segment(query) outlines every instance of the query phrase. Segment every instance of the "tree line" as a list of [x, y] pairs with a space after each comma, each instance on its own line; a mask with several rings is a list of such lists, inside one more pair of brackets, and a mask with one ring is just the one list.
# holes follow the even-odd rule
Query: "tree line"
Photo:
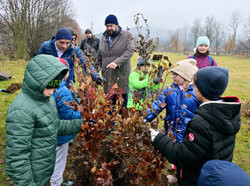
[[[7, 56], [14, 59], [29, 59], [34, 56], [43, 42], [50, 39], [51, 36], [55, 35], [56, 31], [61, 27], [73, 28], [78, 33], [78, 41], [82, 39], [84, 33], [74, 18], [74, 11], [72, 7], [72, 2], [67, 0], [0, 0], [0, 52], [3, 52]], [[211, 52], [218, 55], [221, 54], [228, 54], [232, 55], [236, 54], [245, 53], [249, 54], [250, 48], [250, 16], [245, 21], [238, 11], [234, 11], [231, 16], [228, 23], [222, 23], [213, 16], [208, 16], [205, 20], [199, 19], [195, 19], [191, 27], [186, 26], [171, 32], [166, 33], [169, 39], [164, 42], [160, 42], [158, 50], [166, 52], [172, 52], [183, 53], [192, 52], [198, 37], [205, 34], [210, 39], [211, 45]]]
[[40, 47], [41, 43], [53, 36], [60, 27], [70, 27], [76, 30], [80, 37], [82, 35], [82, 31], [78, 24], [75, 20], [71, 1], [65, 0], [0, 0], [0, 47], [3, 53], [7, 56], [14, 59], [29, 59], [33, 57], [36, 53]]
[[161, 50], [180, 53], [191, 52], [194, 47], [199, 36], [205, 35], [209, 38], [211, 45], [211, 51], [215, 54], [219, 55], [220, 54], [227, 54], [231, 55], [244, 53], [249, 55], [250, 51], [250, 16], [245, 20], [238, 11], [234, 11], [230, 17], [228, 22], [221, 22], [213, 16], [207, 16], [204, 20], [196, 18], [191, 26], [191, 27], [186, 26], [182, 28], [168, 33], [168, 39], [165, 43], [161, 43]]

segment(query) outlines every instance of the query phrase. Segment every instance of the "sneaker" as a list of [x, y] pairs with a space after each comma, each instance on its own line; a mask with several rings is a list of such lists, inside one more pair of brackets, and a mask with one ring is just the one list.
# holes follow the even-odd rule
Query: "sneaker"
[[167, 178], [168, 179], [168, 183], [173, 184], [173, 183], [177, 183], [177, 178], [176, 177], [172, 175], [168, 175]]
[[62, 186], [74, 186], [74, 182], [72, 181], [63, 181], [61, 185]]

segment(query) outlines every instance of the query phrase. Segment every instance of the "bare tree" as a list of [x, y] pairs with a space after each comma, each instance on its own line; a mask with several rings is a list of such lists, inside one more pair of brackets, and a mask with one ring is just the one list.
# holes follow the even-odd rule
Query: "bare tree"
[[84, 32], [81, 28], [77, 21], [76, 20], [72, 18], [68, 18], [66, 22], [62, 25], [64, 25], [64, 27], [69, 28], [71, 28], [75, 30], [77, 34], [77, 44], [76, 42], [77, 46], [80, 41], [81, 43], [81, 41], [85, 36], [84, 37]]
[[3, 1], [0, 1], [1, 5], [1, 9], [0, 14], [2, 20], [6, 27], [7, 30], [11, 32], [12, 40], [14, 45], [15, 51], [15, 55], [18, 59], [21, 58], [25, 58], [27, 55], [26, 51], [27, 45], [27, 20], [26, 18], [28, 14], [27, 9], [28, 4], [28, 0], [11, 0], [7, 1], [1, 0]]
[[177, 52], [178, 54], [182, 53], [183, 49], [182, 41], [179, 35], [179, 30], [177, 30], [171, 37], [170, 47], [170, 51], [173, 52]]
[[187, 52], [190, 51], [190, 50], [192, 46], [191, 44], [190, 46], [190, 40], [187, 38], [189, 38], [188, 35], [189, 28], [186, 24], [181, 30], [182, 35], [183, 47], [183, 52]]
[[[8, 36], [13, 44], [15, 58], [20, 59], [25, 58], [29, 58], [34, 56], [39, 48], [41, 43], [51, 37], [51, 33], [55, 33], [58, 28], [63, 26], [69, 19], [71, 10], [71, 2], [66, 0], [52, 0], [54, 1], [46, 0], [0, 0], [0, 17], [2, 20], [3, 25], [5, 25], [5, 30], [8, 29]], [[3, 46], [9, 45], [9, 41], [4, 41]], [[5, 33], [0, 32], [1, 36]]]
[[239, 42], [243, 49], [242, 49], [245, 54], [246, 52], [249, 56], [250, 52], [250, 15], [246, 20], [246, 21], [243, 26], [241, 32], [241, 39], [240, 37]]
[[204, 36], [205, 35], [209, 38], [211, 46], [213, 44], [215, 35], [215, 26], [216, 22], [214, 17], [213, 16], [209, 16], [207, 17], [206, 18], [205, 23], [203, 29]]
[[200, 19], [195, 19], [193, 23], [193, 26], [191, 28], [191, 36], [193, 43], [194, 48], [196, 44], [196, 42], [197, 40], [200, 35], [202, 30], [201, 21]]
[[234, 11], [231, 16], [231, 18], [229, 22], [229, 28], [231, 31], [231, 37], [229, 38], [232, 38], [232, 48], [231, 46], [232, 51], [229, 51], [235, 53], [236, 51], [236, 40], [239, 27], [241, 23], [241, 16], [239, 12], [238, 11]]
[[217, 55], [219, 55], [220, 51], [220, 48], [223, 42], [224, 35], [225, 35], [224, 31], [223, 26], [219, 21], [216, 21], [214, 27], [214, 46], [216, 54]]

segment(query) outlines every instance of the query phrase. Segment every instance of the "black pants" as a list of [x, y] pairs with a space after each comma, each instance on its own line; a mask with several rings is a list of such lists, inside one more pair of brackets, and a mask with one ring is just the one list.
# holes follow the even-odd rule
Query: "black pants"
[[[126, 94], [122, 94], [123, 101], [123, 105], [121, 105], [127, 109], [128, 95]], [[114, 96], [112, 100], [112, 104], [115, 105], [117, 100], [117, 94], [114, 94]]]

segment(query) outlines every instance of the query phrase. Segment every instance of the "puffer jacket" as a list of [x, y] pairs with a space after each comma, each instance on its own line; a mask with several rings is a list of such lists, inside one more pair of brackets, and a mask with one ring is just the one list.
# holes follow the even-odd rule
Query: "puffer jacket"
[[197, 109], [200, 104], [200, 102], [196, 99], [193, 88], [193, 84], [189, 86], [186, 92], [181, 91], [177, 85], [173, 83], [170, 87], [166, 87], [165, 89], [156, 100], [152, 103], [153, 108], [153, 112], [152, 113], [150, 109], [148, 109], [148, 114], [145, 118], [147, 122], [151, 122], [155, 117], [165, 109], [166, 111], [166, 115], [164, 119], [165, 121], [164, 125], [166, 132], [167, 134], [169, 129], [170, 128], [174, 135], [174, 136], [179, 143], [181, 143], [188, 123], [192, 118], [195, 114], [196, 109]]
[[207, 161], [215, 159], [228, 161], [232, 161], [235, 144], [236, 133], [239, 131], [241, 123], [240, 118], [240, 106], [241, 108], [240, 100], [236, 97], [226, 97], [219, 101], [212, 101], [201, 104], [199, 108], [196, 111], [196, 115], [190, 120], [184, 137], [182, 143], [176, 142], [164, 134], [160, 133], [154, 138], [153, 144], [168, 160], [171, 163], [177, 165], [177, 178], [180, 185], [197, 185], [198, 178], [202, 167]]
[[[148, 96], [151, 92], [152, 94], [159, 88], [160, 84], [161, 83], [155, 84], [151, 81], [153, 80], [149, 80], [148, 74], [140, 74], [136, 69], [136, 67], [134, 67], [129, 76], [129, 90], [128, 99], [127, 108], [131, 108], [135, 106], [133, 96], [134, 98], [134, 92], [137, 91], [138, 91], [138, 95], [141, 102], [142, 103]], [[134, 107], [138, 110], [141, 110], [142, 107], [139, 106], [139, 104]], [[149, 93], [149, 89], [150, 87], [150, 91]]]
[[[82, 117], [79, 111], [77, 111], [73, 110], [70, 106], [68, 106], [63, 102], [66, 101], [69, 103], [72, 101], [76, 101], [75, 98], [75, 94], [70, 91], [65, 81], [62, 81], [59, 88], [57, 90], [57, 94], [56, 91], [53, 95], [55, 99], [57, 106], [58, 113], [59, 119], [67, 120], [80, 119]], [[58, 146], [68, 142], [76, 136], [74, 135], [69, 135], [67, 136], [58, 136], [57, 145]]]
[[[83, 66], [83, 73], [87, 72], [86, 71], [86, 66], [87, 60], [78, 46], [74, 46], [73, 44], [70, 44], [69, 48], [65, 51], [61, 57], [62, 58], [64, 58], [69, 64], [70, 72], [69, 76], [66, 81], [67, 83], [68, 84], [69, 84], [71, 80], [75, 81], [74, 76], [74, 53], [79, 58], [80, 62]], [[55, 57], [58, 57], [55, 45], [56, 39], [55, 41], [55, 37], [52, 37], [49, 41], [45, 41], [41, 46], [38, 52], [37, 51], [37, 55], [42, 54], [46, 54], [51, 55]], [[90, 69], [90, 71], [92, 78], [96, 77], [100, 76], [99, 75], [93, 66], [91, 65], [89, 69]]]
[[[197, 53], [195, 54], [194, 55], [194, 59], [197, 61], [196, 66], [200, 69], [206, 67], [213, 66], [217, 66], [217, 64], [215, 60], [214, 60], [212, 56], [209, 57], [212, 59], [212, 64], [211, 66], [208, 54], [203, 54]], [[188, 56], [187, 59], [193, 58], [192, 57], [192, 56]]]
[[44, 96], [43, 92], [49, 82], [61, 73], [63, 76], [68, 72], [67, 67], [62, 64], [58, 59], [50, 55], [39, 55], [30, 60], [26, 68], [21, 92], [17, 96], [11, 104], [8, 109], [6, 120], [6, 134], [7, 140], [5, 157], [6, 163], [6, 171], [7, 173], [13, 181], [14, 185], [23, 186], [43, 186], [47, 184], [53, 172], [54, 168], [56, 154], [57, 138], [58, 135], [69, 135], [79, 132], [83, 120], [79, 119], [68, 121], [70, 120], [59, 120], [55, 100], [53, 96], [48, 97]]

